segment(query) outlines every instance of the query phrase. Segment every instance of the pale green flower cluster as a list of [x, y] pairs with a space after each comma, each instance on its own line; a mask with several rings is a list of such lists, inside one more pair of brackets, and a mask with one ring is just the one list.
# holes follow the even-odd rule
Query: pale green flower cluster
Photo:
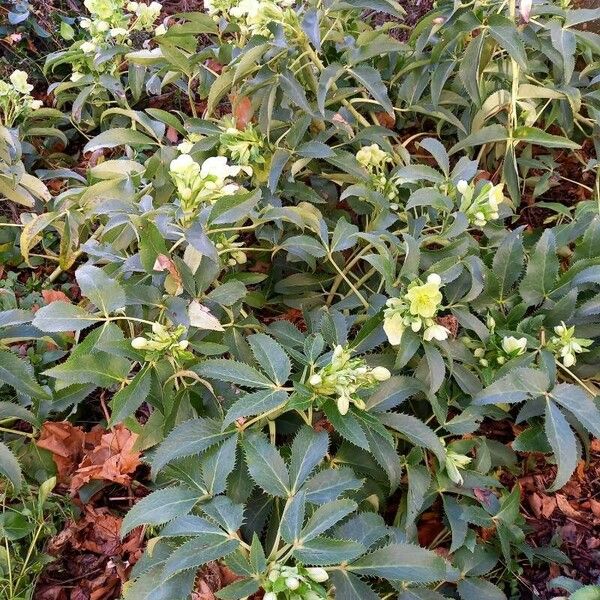
[[15, 70], [9, 77], [9, 81], [0, 80], [0, 124], [7, 127], [12, 127], [17, 121], [21, 117], [27, 116], [31, 111], [39, 108], [44, 104], [40, 101], [33, 98], [30, 94], [34, 86], [28, 83], [28, 76], [26, 72], [19, 70]]
[[236, 242], [237, 236], [228, 237], [222, 233], [215, 244], [215, 246], [220, 256], [224, 256], [226, 264], [229, 266], [244, 265], [247, 261], [247, 254], [243, 251], [239, 249], [245, 245], [241, 242]]
[[176, 187], [182, 210], [186, 221], [192, 218], [201, 206], [214, 203], [220, 197], [234, 194], [239, 190], [239, 186], [229, 181], [230, 177], [236, 176], [240, 171], [241, 167], [229, 165], [226, 157], [220, 156], [208, 158], [200, 165], [188, 154], [182, 154], [170, 163], [170, 175]]
[[351, 352], [338, 344], [333, 352], [331, 362], [310, 377], [308, 382], [315, 392], [320, 395], [337, 398], [337, 407], [341, 415], [347, 414], [351, 404], [361, 410], [365, 410], [365, 402], [355, 394], [361, 389], [367, 389], [390, 378], [390, 371], [384, 367], [369, 368], [363, 358], [351, 358]]
[[392, 162], [392, 158], [376, 144], [362, 147], [356, 154], [356, 158], [359, 163], [369, 171], [370, 177], [367, 186], [381, 194], [392, 203], [391, 208], [396, 211], [399, 208], [397, 202], [399, 198], [398, 185], [401, 180], [397, 177], [389, 175], [388, 170], [388, 165]]
[[252, 175], [254, 169], [260, 169], [265, 165], [266, 161], [265, 157], [269, 152], [265, 141], [263, 137], [260, 133], [252, 124], [248, 124], [244, 130], [240, 130], [234, 127], [227, 127], [225, 131], [220, 135], [220, 153], [226, 155], [236, 164], [244, 168], [244, 170], [248, 175]]
[[[82, 60], [75, 62], [71, 78], [72, 82], [83, 78], [86, 72], [93, 70], [91, 60], [98, 52], [115, 44], [131, 45], [131, 33], [137, 31], [154, 32], [157, 36], [167, 32], [163, 25], [159, 25], [155, 30], [155, 23], [162, 10], [162, 6], [159, 2], [153, 1], [149, 4], [138, 2], [127, 2], [127, 0], [85, 0], [84, 4], [90, 13], [90, 17], [81, 18], [80, 26], [89, 33], [89, 38], [81, 42], [78, 47], [84, 55]], [[115, 67], [114, 61], [108, 61], [108, 65]]]
[[491, 365], [503, 365], [506, 361], [520, 356], [526, 352], [527, 346], [527, 339], [524, 337], [517, 338], [513, 336], [505, 336], [496, 344], [492, 339], [488, 341], [488, 345], [492, 345], [492, 349], [488, 349], [484, 347], [477, 347], [474, 351], [474, 356], [479, 359], [479, 364], [483, 367], [487, 367]]
[[470, 223], [477, 227], [484, 227], [488, 222], [499, 218], [499, 205], [504, 201], [503, 184], [494, 185], [487, 183], [476, 192], [476, 188], [473, 183], [469, 184], [466, 180], [462, 180], [457, 183], [457, 188], [462, 197], [459, 210], [465, 213]]
[[263, 586], [265, 593], [263, 600], [322, 600], [327, 598], [327, 590], [321, 584], [328, 580], [329, 576], [325, 569], [318, 567], [289, 566], [276, 563], [271, 566]]
[[176, 360], [189, 358], [194, 356], [187, 349], [189, 345], [189, 341], [180, 339], [186, 333], [186, 329], [182, 324], [174, 328], [155, 322], [152, 325], [152, 331], [144, 337], [142, 336], [134, 338], [131, 342], [131, 346], [135, 349], [145, 352], [146, 356], [146, 360], [156, 360], [164, 355], [169, 355]]
[[576, 355], [585, 352], [589, 352], [588, 347], [593, 344], [593, 339], [579, 338], [574, 337], [575, 331], [575, 326], [568, 328], [563, 321], [561, 325], [554, 327], [555, 336], [550, 339], [548, 346], [554, 353], [557, 358], [562, 361], [563, 365], [568, 368], [572, 366], [576, 363]]
[[270, 34], [265, 25], [273, 21], [280, 22], [286, 20], [286, 10], [294, 4], [294, 0], [205, 0], [204, 5], [205, 10], [216, 20], [224, 19], [228, 21], [233, 21], [239, 26], [242, 33], [261, 34]]
[[436, 318], [443, 299], [440, 290], [442, 284], [440, 276], [436, 274], [430, 274], [427, 278], [426, 283], [422, 284], [418, 281], [409, 284], [406, 293], [401, 297], [388, 299], [384, 313], [384, 323], [383, 328], [391, 345], [399, 345], [405, 330], [409, 328], [415, 333], [423, 330], [423, 340], [428, 341], [435, 339], [441, 341], [446, 340], [450, 332], [447, 328], [437, 323]]

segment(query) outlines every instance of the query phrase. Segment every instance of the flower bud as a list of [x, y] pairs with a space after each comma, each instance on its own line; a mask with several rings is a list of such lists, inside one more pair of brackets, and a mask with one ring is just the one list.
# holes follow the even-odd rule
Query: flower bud
[[312, 567], [306, 569], [309, 577], [314, 581], [318, 583], [321, 583], [329, 579], [329, 575], [325, 569], [318, 567]]
[[148, 341], [146, 338], [142, 337], [136, 337], [131, 341], [131, 345], [134, 349], [141, 350], [145, 349], [148, 345]]
[[457, 189], [460, 193], [464, 195], [468, 189], [469, 187], [468, 182], [465, 180], [461, 180], [456, 184]]
[[300, 582], [297, 578], [293, 577], [287, 577], [285, 581], [286, 587], [290, 590], [295, 590], [299, 588], [300, 586]]
[[344, 395], [345, 396], [340, 396], [337, 402], [337, 406], [339, 411], [341, 415], [346, 415], [349, 409], [350, 403], [350, 399], [349, 397]]
[[263, 596], [263, 600], [277, 600], [277, 595], [273, 592], [268, 592]]
[[384, 367], [379, 366], [372, 369], [371, 373], [375, 378], [378, 381], [382, 382], [387, 380], [391, 377], [391, 373], [388, 369]]
[[441, 278], [438, 274], [434, 273], [431, 273], [427, 278], [427, 283], [433, 284], [439, 286], [441, 285]]
[[322, 377], [318, 374], [313, 374], [309, 379], [309, 384], [313, 386], [317, 386], [321, 384], [322, 382]]

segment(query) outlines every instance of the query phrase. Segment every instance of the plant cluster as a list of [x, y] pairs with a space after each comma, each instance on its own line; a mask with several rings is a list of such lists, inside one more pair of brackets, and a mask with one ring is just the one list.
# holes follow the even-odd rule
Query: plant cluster
[[[90, 14], [70, 47], [48, 57], [47, 72], [64, 80], [50, 84], [58, 108], [70, 113], [47, 130], [3, 122], [0, 160], [0, 194], [25, 206], [11, 242], [26, 266], [51, 264], [46, 285], [75, 283], [80, 295], [31, 307], [17, 300], [0, 313], [0, 379], [15, 391], [3, 409], [7, 443], [0, 443], [0, 470], [17, 488], [23, 481], [18, 459], [27, 447], [14, 423], [24, 419], [36, 434], [42, 417], [72, 414], [100, 395], [108, 400], [107, 428], [121, 423], [137, 434], [136, 446], [152, 469], [152, 492], [132, 507], [123, 520], [123, 535], [144, 526], [149, 542], [122, 593], [126, 600], [177, 600], [191, 596], [199, 568], [220, 560], [239, 578], [215, 594], [223, 600], [247, 599], [262, 589], [265, 600], [496, 599], [519, 596], [518, 583], [525, 562], [568, 560], [555, 542], [541, 548], [528, 543], [516, 476], [523, 453], [542, 455], [554, 468], [553, 492], [565, 485], [586, 453], [590, 434], [600, 438], [600, 408], [596, 397], [600, 360], [600, 196], [597, 182], [575, 207], [561, 206], [540, 229], [520, 224], [520, 197], [554, 185], [535, 163], [554, 148], [575, 153], [594, 135], [598, 107], [600, 36], [574, 28], [599, 13], [544, 0], [518, 12], [515, 4], [439, 2], [402, 44], [390, 36], [390, 26], [372, 27], [364, 11], [378, 9], [400, 19], [403, 9], [392, 0], [206, 2], [207, 13], [184, 13], [157, 27], [160, 5], [116, 0], [85, 0]], [[61, 168], [25, 169], [21, 144], [26, 136], [50, 135], [76, 148], [83, 134], [84, 168], [63, 156]], [[443, 513], [444, 530], [427, 549], [418, 545], [418, 522], [425, 510]], [[488, 437], [481, 425], [501, 421], [518, 424], [520, 431], [508, 445]], [[166, 95], [180, 108], [167, 111], [152, 101]], [[18, 354], [23, 345], [38, 348], [35, 361]], [[32, 152], [28, 164], [49, 165]]]

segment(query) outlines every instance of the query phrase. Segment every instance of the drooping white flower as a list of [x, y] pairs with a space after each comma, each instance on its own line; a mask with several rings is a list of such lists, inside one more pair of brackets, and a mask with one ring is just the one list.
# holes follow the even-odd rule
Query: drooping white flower
[[448, 339], [450, 332], [447, 328], [437, 323], [434, 323], [425, 329], [423, 333], [423, 337], [425, 341], [431, 341], [434, 339], [441, 341]]

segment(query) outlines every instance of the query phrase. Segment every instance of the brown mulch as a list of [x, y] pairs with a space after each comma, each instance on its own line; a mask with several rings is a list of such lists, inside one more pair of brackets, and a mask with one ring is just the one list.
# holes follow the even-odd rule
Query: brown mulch
[[411, 32], [414, 27], [423, 16], [432, 10], [434, 4], [434, 0], [405, 0], [400, 2], [407, 14], [400, 20], [384, 13], [374, 13], [372, 17], [372, 21], [374, 25], [380, 26], [387, 22], [398, 22], [400, 25], [389, 32], [392, 36], [400, 41], [406, 41], [409, 37]]
[[547, 589], [547, 581], [560, 575], [572, 578], [586, 584], [596, 584], [600, 577], [600, 440], [592, 440], [589, 465], [582, 461], [570, 481], [559, 492], [547, 494], [546, 490], [551, 484], [555, 475], [555, 468], [549, 467], [541, 457], [533, 471], [519, 478], [522, 495], [522, 512], [531, 530], [527, 538], [528, 543], [536, 547], [550, 544], [553, 540], [569, 558], [572, 564], [539, 564], [525, 567], [524, 579], [534, 598], [548, 600], [558, 595]]

